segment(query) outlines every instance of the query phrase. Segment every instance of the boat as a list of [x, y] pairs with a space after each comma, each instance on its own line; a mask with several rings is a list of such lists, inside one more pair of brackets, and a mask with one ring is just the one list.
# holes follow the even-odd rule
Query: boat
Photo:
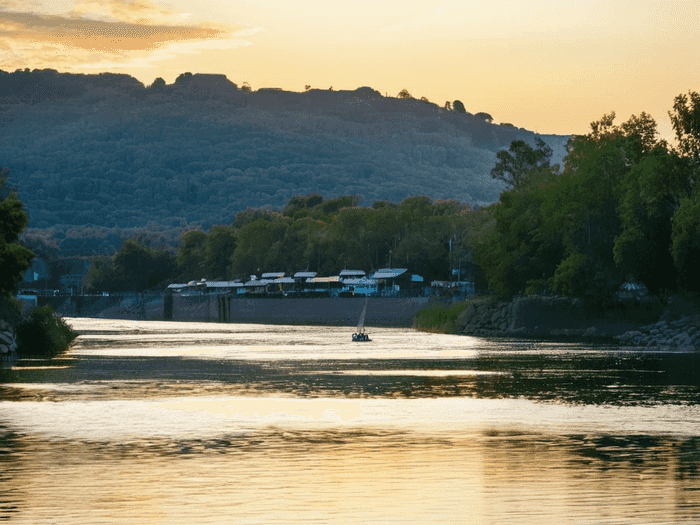
[[370, 342], [371, 340], [365, 332], [364, 323], [368, 302], [369, 297], [366, 297], [364, 303], [362, 311], [358, 323], [357, 332], [352, 334], [352, 342]]

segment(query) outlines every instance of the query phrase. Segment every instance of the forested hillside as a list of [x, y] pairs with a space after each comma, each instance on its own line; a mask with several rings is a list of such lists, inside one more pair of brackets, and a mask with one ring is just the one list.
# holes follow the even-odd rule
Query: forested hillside
[[[147, 87], [127, 75], [73, 75], [27, 70], [0, 74], [0, 164], [10, 169], [9, 182], [15, 185], [30, 217], [29, 234], [51, 230], [62, 248], [82, 256], [118, 248], [126, 230], [175, 235], [189, 228], [231, 223], [237, 213], [248, 207], [281, 209], [292, 196], [318, 193], [327, 198], [357, 194], [365, 207], [380, 199], [398, 202], [411, 195], [456, 199], [472, 206], [495, 203], [505, 186], [490, 176], [498, 152], [519, 138], [534, 144], [534, 133], [508, 125], [491, 124], [487, 115], [464, 112], [447, 108], [408, 96], [386, 97], [369, 88], [341, 92], [309, 89], [301, 94], [270, 89], [241, 89], [221, 75], [182, 75], [170, 86], [159, 80]], [[554, 151], [554, 162], [561, 160], [568, 137], [542, 136]]]

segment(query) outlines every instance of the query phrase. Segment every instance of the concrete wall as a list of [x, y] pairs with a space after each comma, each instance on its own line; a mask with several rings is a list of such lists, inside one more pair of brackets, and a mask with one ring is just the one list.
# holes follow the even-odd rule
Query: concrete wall
[[[173, 320], [192, 321], [206, 321], [252, 323], [293, 324], [356, 326], [364, 304], [365, 298], [243, 298], [220, 296], [185, 296], [173, 295]], [[369, 298], [365, 322], [365, 326], [386, 326], [411, 327], [417, 310], [427, 304], [428, 298]]]
[[64, 317], [83, 317], [117, 319], [148, 320], [162, 320], [164, 312], [164, 302], [163, 295], [152, 295], [131, 294], [127, 295], [102, 296], [98, 295], [90, 296], [81, 296], [77, 295], [64, 297], [39, 297], [39, 306], [50, 304], [58, 314]]

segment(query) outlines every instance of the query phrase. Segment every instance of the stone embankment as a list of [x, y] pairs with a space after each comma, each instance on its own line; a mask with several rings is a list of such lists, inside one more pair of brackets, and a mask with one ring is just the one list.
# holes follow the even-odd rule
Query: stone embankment
[[14, 330], [11, 326], [4, 321], [0, 320], [0, 363], [5, 363], [12, 362], [16, 357], [16, 352], [17, 348], [16, 337]]
[[497, 301], [490, 298], [469, 300], [465, 309], [459, 316], [460, 333], [484, 337], [513, 337], [573, 339], [609, 339], [635, 329], [640, 325], [659, 318], [658, 312], [650, 311], [608, 311], [604, 312], [585, 306], [581, 300], [556, 297], [519, 297], [509, 302]]
[[693, 315], [670, 321], [664, 319], [656, 323], [643, 326], [636, 330], [626, 332], [618, 337], [620, 345], [627, 346], [633, 346], [656, 347], [681, 351], [691, 351], [700, 349], [700, 315]]

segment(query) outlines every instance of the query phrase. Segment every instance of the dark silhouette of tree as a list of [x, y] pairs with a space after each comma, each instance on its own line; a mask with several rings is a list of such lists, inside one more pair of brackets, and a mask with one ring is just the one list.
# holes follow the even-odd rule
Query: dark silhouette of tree
[[18, 199], [16, 193], [7, 187], [6, 181], [9, 170], [3, 168], [0, 173], [0, 295], [12, 295], [34, 256], [33, 252], [19, 243], [19, 237], [28, 224], [28, 217], [23, 208], [22, 202]]
[[464, 104], [459, 100], [455, 100], [452, 104], [452, 108], [457, 112], [462, 113], [466, 113], [466, 110]]
[[493, 117], [489, 114], [484, 112], [478, 112], [480, 113], [476, 113], [475, 116], [484, 120], [487, 122], [491, 123], [493, 121]]
[[680, 155], [693, 159], [695, 168], [698, 169], [700, 162], [700, 94], [696, 92], [691, 92], [679, 95], [674, 99], [674, 107], [673, 111], [669, 111], [669, 115], [678, 143], [678, 150]]
[[162, 92], [165, 88], [166, 84], [165, 80], [159, 77], [154, 80], [154, 81], [149, 87], [148, 89], [152, 91], [158, 92]]
[[399, 92], [398, 97], [398, 98], [403, 99], [408, 99], [413, 98], [407, 89], [403, 89]]

